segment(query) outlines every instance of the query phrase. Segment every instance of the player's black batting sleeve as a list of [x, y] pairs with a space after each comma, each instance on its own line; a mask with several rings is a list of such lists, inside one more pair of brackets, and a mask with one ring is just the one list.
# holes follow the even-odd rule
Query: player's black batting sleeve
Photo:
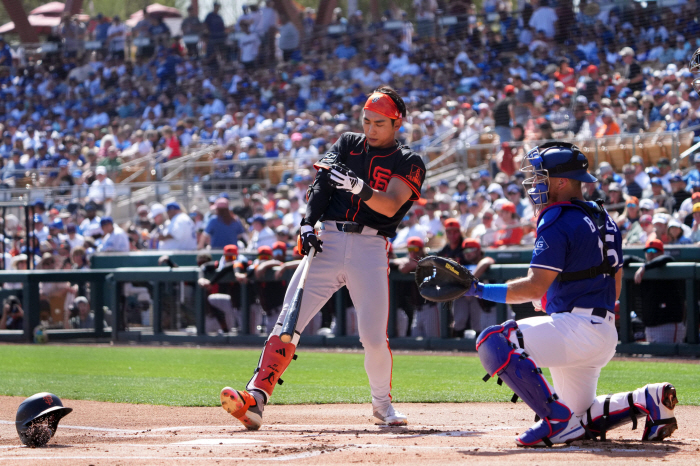
[[314, 226], [326, 211], [335, 188], [330, 184], [330, 171], [325, 167], [330, 167], [333, 163], [340, 162], [344, 159], [341, 154], [344, 149], [344, 135], [342, 135], [329, 150], [314, 166], [318, 170], [313, 183], [307, 192], [307, 206], [305, 215], [300, 224]]
[[323, 169], [318, 171], [315, 179], [308, 192], [308, 197], [306, 211], [305, 215], [301, 222], [301, 225], [310, 225], [313, 227], [326, 210], [330, 202], [334, 189], [328, 180], [330, 177], [329, 171]]

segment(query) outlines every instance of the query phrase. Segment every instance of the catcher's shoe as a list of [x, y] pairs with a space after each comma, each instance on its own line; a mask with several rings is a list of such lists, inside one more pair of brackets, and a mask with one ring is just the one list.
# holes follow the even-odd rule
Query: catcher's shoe
[[395, 410], [391, 404], [390, 404], [383, 414], [381, 409], [375, 407], [373, 411], [373, 416], [379, 420], [376, 424], [380, 425], [399, 426], [407, 425], [407, 416]]
[[[551, 446], [555, 444], [567, 444], [585, 437], [585, 431], [578, 419], [572, 416], [569, 421], [559, 422], [550, 422], [549, 426], [545, 420], [541, 420], [525, 432], [516, 438], [516, 444], [521, 447], [544, 447]], [[551, 430], [552, 434], [547, 435]]]
[[262, 423], [262, 416], [264, 407], [263, 403], [258, 401], [253, 395], [246, 391], [238, 391], [226, 386], [220, 393], [220, 398], [223, 409], [236, 418], [249, 430], [258, 430]]
[[677, 422], [674, 416], [674, 409], [678, 401], [675, 387], [669, 383], [659, 383], [655, 384], [650, 384], [645, 387], [646, 391], [646, 407], [649, 413], [647, 417], [644, 433], [642, 439], [644, 441], [660, 441], [672, 435], [674, 431], [678, 428]]
[[515, 439], [517, 445], [523, 447], [530, 447], [551, 446], [556, 443], [566, 443], [580, 438], [585, 435], [585, 431], [577, 419], [572, 413], [567, 406], [558, 402], [551, 404], [552, 410], [549, 418], [541, 419]]

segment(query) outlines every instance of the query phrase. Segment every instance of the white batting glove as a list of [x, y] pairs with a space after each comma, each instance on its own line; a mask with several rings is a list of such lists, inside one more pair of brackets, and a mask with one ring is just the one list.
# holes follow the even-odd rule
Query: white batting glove
[[339, 164], [334, 164], [330, 172], [330, 182], [338, 189], [345, 190], [357, 195], [361, 192], [364, 185], [364, 182], [355, 175], [354, 172], [343, 165]]

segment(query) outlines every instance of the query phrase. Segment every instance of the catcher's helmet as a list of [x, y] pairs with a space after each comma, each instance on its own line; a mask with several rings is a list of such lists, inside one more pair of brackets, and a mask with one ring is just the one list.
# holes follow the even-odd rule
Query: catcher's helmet
[[[694, 53], [689, 63], [688, 68], [690, 72], [695, 73], [700, 73], [700, 47]], [[700, 78], [696, 78], [693, 82], [693, 87], [696, 91], [700, 93]]]
[[52, 437], [55, 433], [60, 419], [72, 412], [72, 408], [64, 407], [59, 397], [53, 394], [46, 392], [42, 392], [25, 399], [20, 405], [16, 414], [16, 429], [23, 444], [27, 445], [28, 443], [26, 432], [33, 422], [41, 421], [51, 414], [49, 425]]
[[587, 170], [589, 164], [586, 157], [577, 146], [571, 143], [552, 141], [535, 147], [523, 158], [521, 170], [530, 176], [522, 183], [528, 188], [527, 192], [530, 199], [536, 207], [540, 207], [548, 203], [549, 183], [549, 178], [567, 178], [589, 183], [598, 181]]

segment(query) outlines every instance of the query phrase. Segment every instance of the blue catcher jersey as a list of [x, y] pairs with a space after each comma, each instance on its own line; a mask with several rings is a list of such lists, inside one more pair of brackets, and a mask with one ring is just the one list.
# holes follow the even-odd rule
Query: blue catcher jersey
[[[602, 240], [595, 223], [582, 208], [568, 202], [554, 204], [543, 210], [538, 219], [537, 236], [530, 266], [561, 272], [577, 272], [601, 265], [604, 251]], [[551, 285], [542, 301], [543, 309], [549, 314], [572, 310], [574, 307], [614, 309], [616, 299], [615, 282], [614, 276], [602, 274], [592, 278], [562, 282], [555, 280]], [[622, 236], [615, 222], [607, 214], [605, 237], [610, 263], [617, 272], [622, 265]]]

